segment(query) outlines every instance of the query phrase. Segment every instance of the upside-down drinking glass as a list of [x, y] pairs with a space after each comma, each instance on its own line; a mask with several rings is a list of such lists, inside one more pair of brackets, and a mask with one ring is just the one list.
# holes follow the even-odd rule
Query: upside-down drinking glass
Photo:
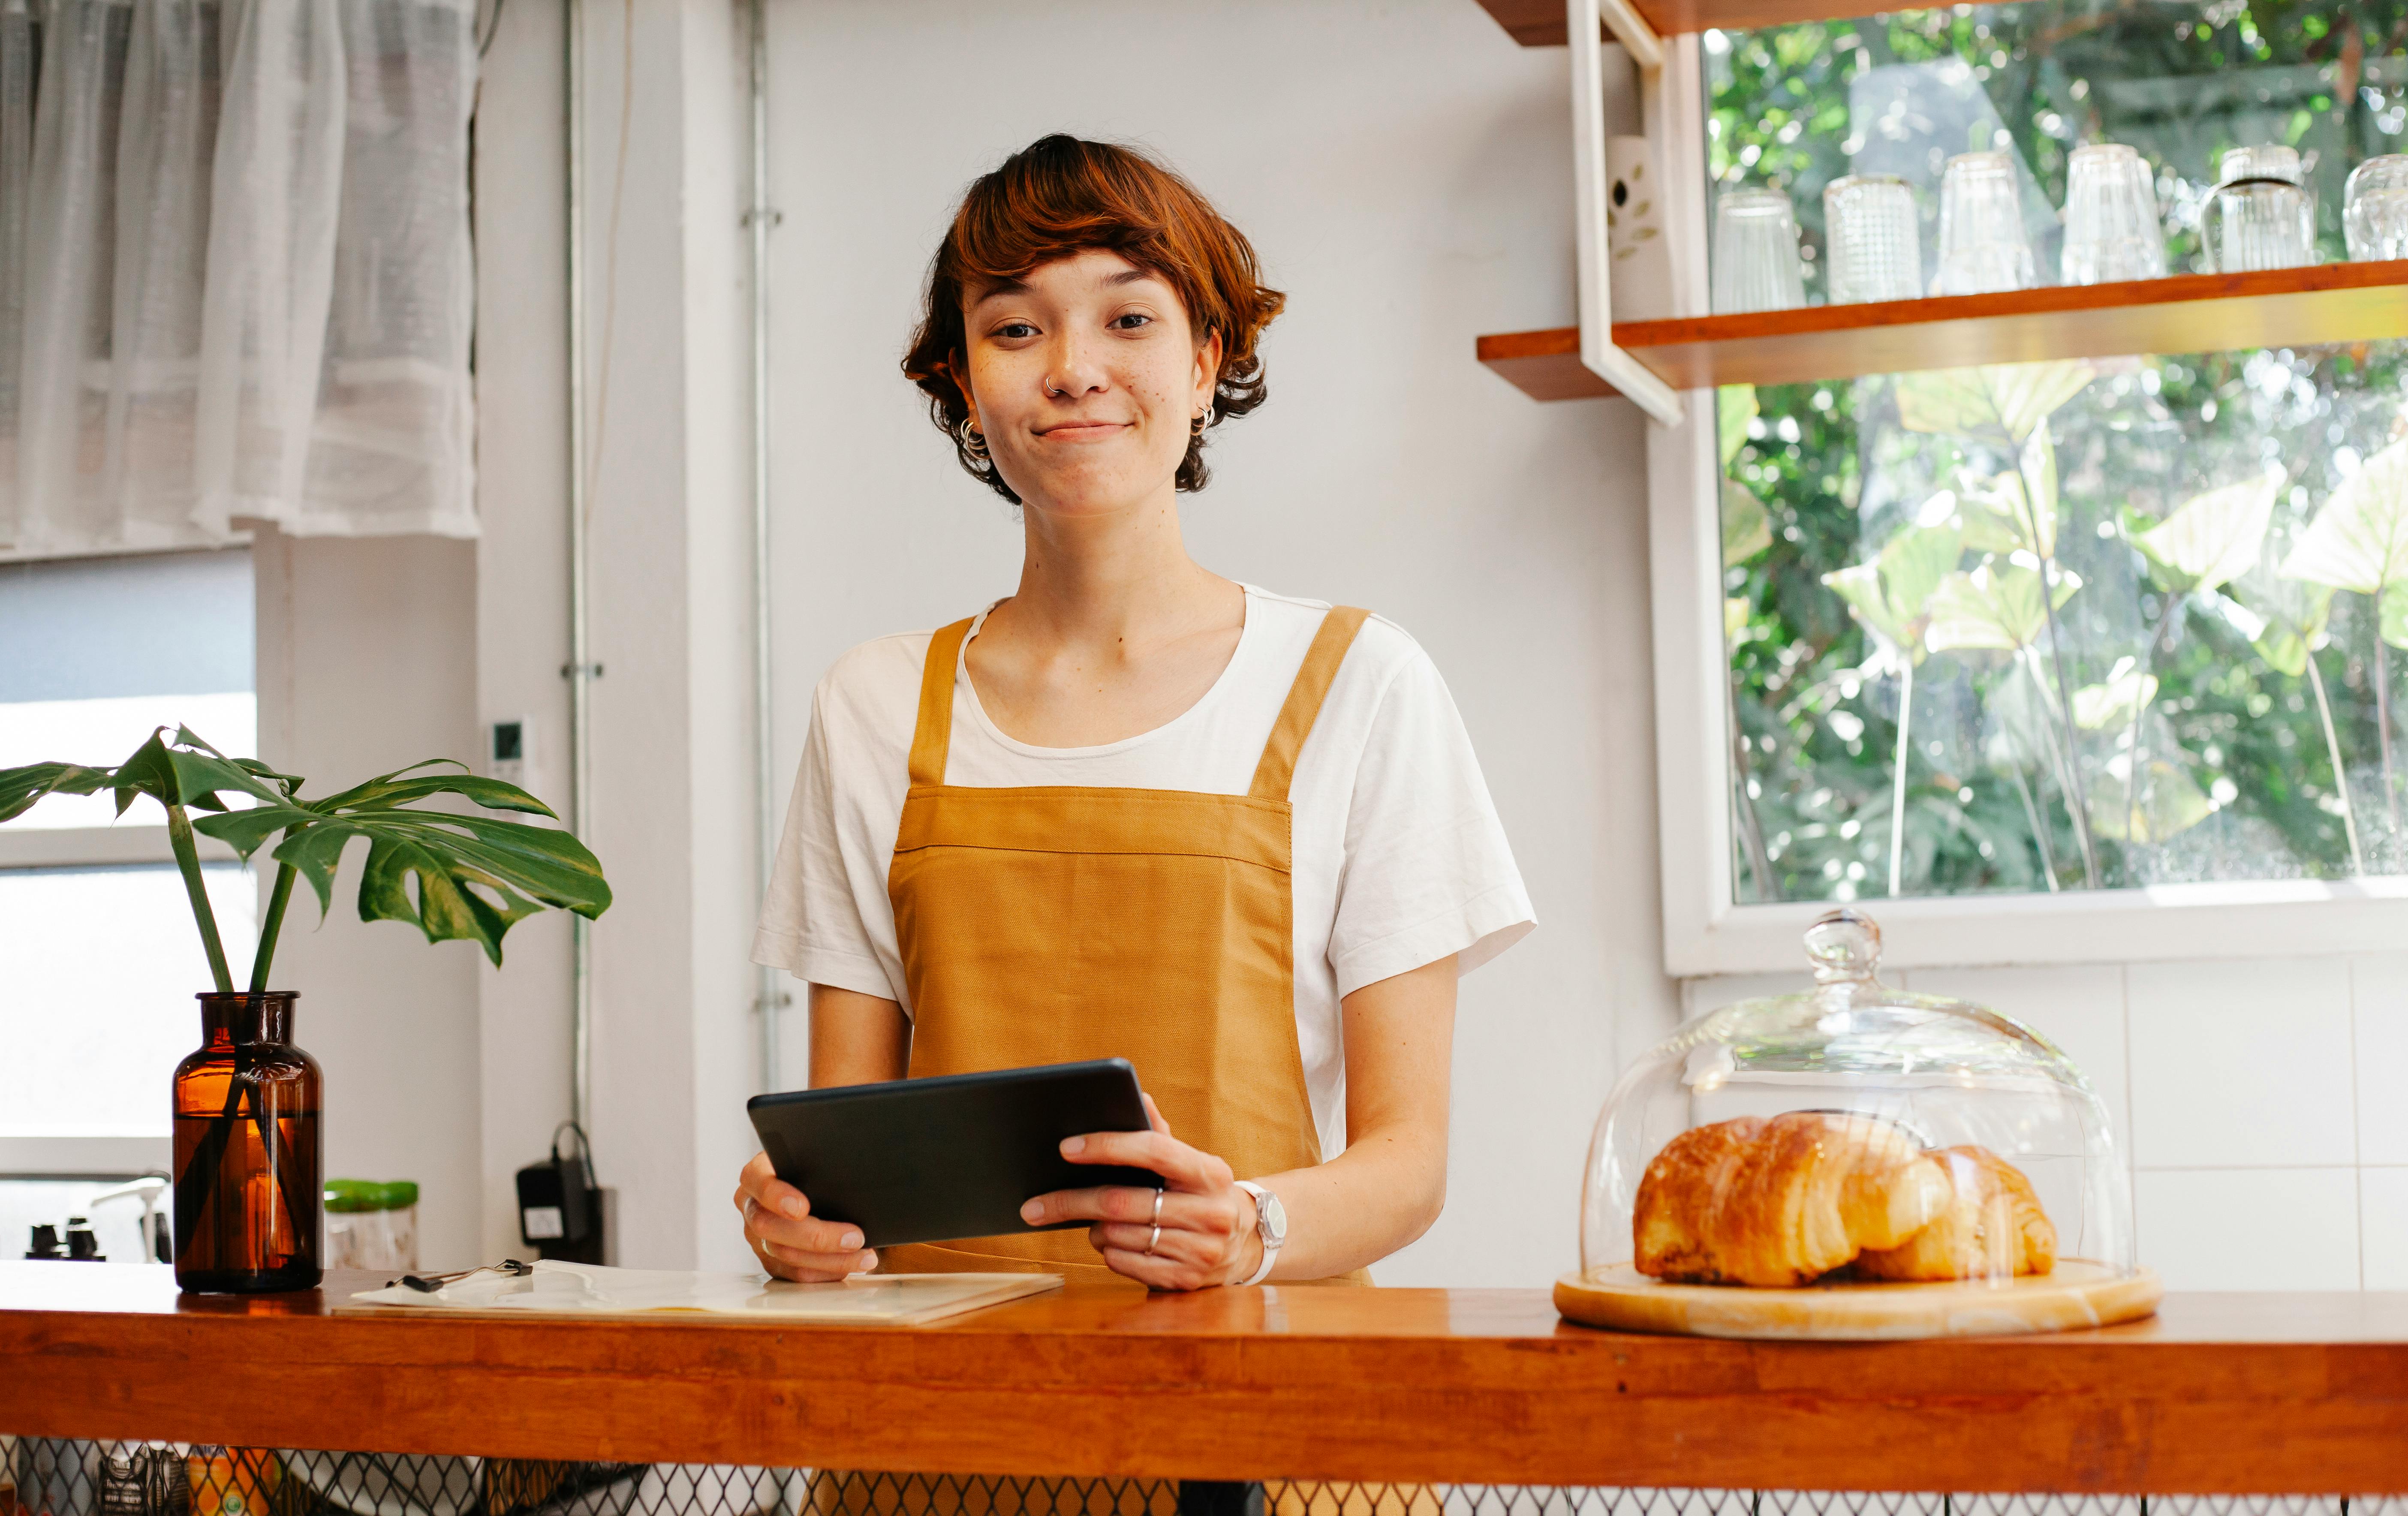
[[1718, 313], [1739, 313], [1795, 307], [1805, 304], [1797, 222], [1788, 197], [1780, 191], [1760, 188], [1727, 191], [1718, 198], [1713, 264], [1713, 309]]
[[1912, 299], [1923, 293], [1919, 248], [1919, 224], [1912, 187], [1901, 178], [1891, 175], [1849, 176], [1833, 181], [1825, 191], [1826, 238], [1828, 254], [1828, 300], [1834, 304]]
[[2167, 273], [2166, 249], [2149, 165], [2131, 146], [2101, 142], [2079, 147], [2071, 153], [2061, 266], [2062, 282], [2072, 285], [2161, 278]]
[[2355, 262], [2408, 258], [2408, 154], [2387, 154], [2367, 159], [2350, 175], [2345, 187], [2344, 222], [2348, 256]]
[[2213, 271], [2226, 273], [2302, 266], [2315, 262], [2313, 233], [2314, 197], [2305, 186], [2299, 152], [2286, 145], [2262, 145], [2228, 150], [2220, 160], [2220, 179], [2201, 209], [2202, 231]]
[[1942, 179], [1938, 263], [1930, 293], [1947, 295], [2009, 291], [2031, 287], [2035, 279], [2035, 261], [2023, 224], [2014, 159], [2003, 151], [1964, 153], [1948, 160]]

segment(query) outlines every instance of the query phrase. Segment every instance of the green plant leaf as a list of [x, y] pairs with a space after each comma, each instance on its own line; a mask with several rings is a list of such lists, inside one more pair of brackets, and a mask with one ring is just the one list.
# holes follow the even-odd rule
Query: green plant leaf
[[2149, 566], [2150, 576], [2161, 590], [2173, 594], [2213, 591], [2250, 571], [2258, 562], [2270, 523], [2274, 500], [2285, 476], [2278, 466], [2257, 478], [2200, 493], [2183, 503], [2161, 522], [2132, 538]]
[[2215, 806], [2183, 765], [2162, 759], [2152, 759], [2146, 765], [2147, 776], [2138, 807], [2129, 806], [2119, 784], [2110, 792], [2090, 796], [2091, 828], [2100, 836], [2126, 842], [2160, 843], [2199, 823], [2215, 811]]
[[1722, 386], [1717, 392], [1717, 435], [1720, 466], [1727, 471], [1739, 450], [1747, 440], [1749, 425], [1759, 413], [1758, 400], [1753, 384]]
[[1760, 499], [1743, 485], [1726, 478], [1722, 480], [1720, 492], [1720, 518], [1723, 563], [1726, 567], [1738, 566], [1769, 548], [1772, 541], [1769, 513]]
[[2239, 608], [2260, 620], [2261, 627], [2251, 638], [2252, 645], [2271, 667], [2291, 678], [2304, 677], [2312, 651], [2323, 643], [2335, 592], [2328, 586], [2282, 578], [2262, 568], [2251, 571], [2233, 586], [2245, 595]]
[[[2045, 624], [2050, 608], [2042, 605], [2039, 569], [1992, 560], [1971, 571], [1947, 574], [1932, 597], [1926, 643], [1931, 651], [1968, 650], [2017, 651], [2033, 643]], [[2052, 606], [2060, 607], [2082, 586], [2079, 577], [2060, 569], [2052, 587]]]
[[2408, 583], [2395, 582], [2386, 588], [2380, 598], [2379, 608], [2380, 634], [2384, 641], [2396, 648], [2408, 649]]
[[0, 771], [0, 822], [16, 817], [50, 794], [90, 794], [116, 787], [115, 770], [62, 763], [42, 763]]
[[1743, 597], [1727, 597], [1724, 603], [1724, 625], [1727, 651], [1738, 646], [1746, 628], [1750, 611], [1749, 601]]
[[2281, 576], [2369, 595], [2379, 595], [2390, 585], [2408, 578], [2408, 436], [2374, 453], [2329, 496], [2280, 568]]
[[1968, 547], [2000, 553], [2020, 551], [2042, 557], [2054, 556], [2057, 529], [2053, 447], [2044, 464], [2045, 490], [2035, 494], [2028, 486], [2028, 478], [2022, 468], [1966, 480], [1959, 498], [1967, 527]]
[[2136, 706], [2143, 708], [2154, 701], [2160, 684], [2154, 676], [2142, 673], [2130, 659], [2120, 661], [2114, 673], [2107, 681], [2076, 689], [2072, 701], [2075, 724], [2088, 731], [2125, 727], [2133, 718]]
[[2097, 373], [2089, 364], [2076, 359], [1929, 371], [1903, 376], [1898, 380], [1897, 396], [1901, 424], [1913, 431], [1970, 436], [2019, 448], [2048, 416], [2086, 389]]
[[1891, 647], [1904, 653], [1912, 663], [1920, 664], [1926, 654], [1924, 640], [1933, 596], [1961, 557], [1962, 536], [1953, 525], [1915, 526], [1895, 533], [1872, 563], [1855, 565], [1823, 576], [1823, 582], [1842, 596], [1856, 618]]

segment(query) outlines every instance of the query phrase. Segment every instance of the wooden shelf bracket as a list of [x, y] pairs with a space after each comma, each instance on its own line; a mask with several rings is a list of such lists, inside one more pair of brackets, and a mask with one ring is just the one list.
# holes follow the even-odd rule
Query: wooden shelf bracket
[[1600, 48], [1605, 30], [1609, 27], [1644, 74], [1659, 73], [1665, 57], [1663, 41], [1627, 0], [1565, 0], [1571, 71], [1581, 364], [1664, 425], [1678, 424], [1684, 411], [1680, 395], [1664, 379], [1613, 343], [1610, 296], [1611, 259], [1608, 243], [1608, 180]]

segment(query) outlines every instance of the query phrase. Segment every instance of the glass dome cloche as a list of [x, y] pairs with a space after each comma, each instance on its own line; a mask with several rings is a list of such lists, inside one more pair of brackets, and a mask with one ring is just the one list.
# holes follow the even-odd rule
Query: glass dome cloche
[[1804, 994], [1742, 1001], [1696, 1017], [1625, 1071], [1596, 1126], [1584, 1183], [1580, 1272], [1558, 1282], [1556, 1303], [1567, 1317], [1598, 1325], [1738, 1337], [1870, 1337], [1963, 1335], [2097, 1325], [2149, 1313], [2160, 1294], [2155, 1276], [2135, 1266], [2127, 1171], [2105, 1106], [2067, 1055], [2032, 1029], [1976, 1004], [1891, 990], [1877, 979], [1881, 932], [1870, 917], [1843, 908], [1822, 917], [1804, 935], [1815, 984]]

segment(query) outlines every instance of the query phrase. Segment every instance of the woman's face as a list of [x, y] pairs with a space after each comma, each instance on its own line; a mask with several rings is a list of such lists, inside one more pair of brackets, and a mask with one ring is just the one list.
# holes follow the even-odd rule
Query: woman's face
[[970, 424], [982, 434], [1002, 478], [1032, 510], [1097, 515], [1129, 508], [1170, 490], [1197, 418], [1212, 393], [1221, 349], [1217, 336], [1198, 345], [1182, 305], [1168, 282], [1111, 251], [1090, 250], [1039, 265], [1020, 281], [975, 291], [965, 313], [966, 374], [956, 375], [970, 402]]

